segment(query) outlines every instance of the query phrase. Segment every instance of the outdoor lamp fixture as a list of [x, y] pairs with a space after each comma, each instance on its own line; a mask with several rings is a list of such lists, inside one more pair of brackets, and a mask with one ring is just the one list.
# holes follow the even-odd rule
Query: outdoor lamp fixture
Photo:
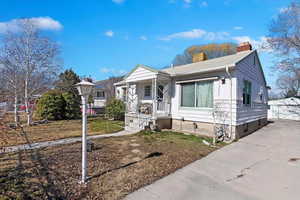
[[76, 84], [76, 87], [82, 100], [82, 176], [81, 183], [86, 183], [87, 177], [87, 115], [86, 117], [87, 105], [88, 97], [91, 93], [95, 85], [93, 83], [83, 80], [80, 83]]

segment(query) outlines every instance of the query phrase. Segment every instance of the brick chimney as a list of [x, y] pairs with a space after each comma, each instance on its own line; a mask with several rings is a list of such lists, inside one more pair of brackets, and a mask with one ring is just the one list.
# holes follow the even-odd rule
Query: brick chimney
[[199, 52], [201, 53], [196, 53], [192, 54], [192, 61], [193, 63], [198, 62], [204, 61], [207, 60], [207, 57], [205, 53], [203, 52]]
[[248, 50], [252, 50], [252, 45], [248, 42], [243, 42], [239, 44], [237, 48], [237, 52], [248, 51]]

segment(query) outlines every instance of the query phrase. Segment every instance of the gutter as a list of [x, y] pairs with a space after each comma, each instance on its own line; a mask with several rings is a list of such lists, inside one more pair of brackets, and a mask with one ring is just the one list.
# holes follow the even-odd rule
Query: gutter
[[232, 77], [229, 70], [229, 69], [228, 65], [226, 68], [226, 72], [230, 79], [230, 133], [229, 137], [231, 140], [232, 136], [232, 131], [233, 119], [233, 115], [232, 106], [233, 108], [232, 103], [232, 98], [233, 100], [232, 95]]
[[187, 73], [179, 73], [181, 74], [177, 73], [177, 74], [173, 72], [175, 74], [170, 73], [170, 76], [173, 77], [186, 76], [191, 75], [202, 74], [208, 72], [222, 71], [223, 69], [230, 68], [230, 69], [235, 67], [237, 65], [233, 64], [230, 64], [232, 65], [217, 67], [208, 69], [197, 71], [199, 72], [193, 72], [191, 73], [187, 71]]

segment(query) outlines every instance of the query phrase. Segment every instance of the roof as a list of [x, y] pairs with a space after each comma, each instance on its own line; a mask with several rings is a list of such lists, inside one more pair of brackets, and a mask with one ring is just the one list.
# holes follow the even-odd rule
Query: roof
[[126, 83], [125, 80], [121, 80], [123, 81], [120, 81], [116, 83], [114, 83], [115, 86], [122, 85], [124, 85]]
[[251, 50], [253, 51], [244, 51], [231, 55], [216, 58], [194, 63], [172, 67], [161, 70], [161, 71], [169, 74], [172, 76], [185, 75], [204, 72], [209, 71], [219, 70], [228, 67], [234, 67], [236, 64], [256, 50]]
[[148, 66], [140, 64], [139, 64], [129, 72], [124, 78], [125, 79], [131, 75], [136, 69], [140, 67], [155, 73], [165, 73], [163, 74], [167, 73], [160, 70], [158, 70]]
[[119, 80], [123, 79], [121, 78], [123, 77], [112, 77], [104, 80], [96, 81], [95, 84], [95, 88], [99, 90], [105, 90], [107, 89], [107, 85], [113, 84], [114, 85], [115, 85], [117, 81], [123, 82]]

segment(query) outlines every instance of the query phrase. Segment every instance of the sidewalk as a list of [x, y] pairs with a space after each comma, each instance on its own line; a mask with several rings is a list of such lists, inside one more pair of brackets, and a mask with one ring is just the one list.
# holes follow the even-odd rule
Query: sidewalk
[[[73, 138], [69, 138], [56, 140], [50, 141], [41, 142], [33, 143], [29, 145], [28, 144], [5, 147], [3, 151], [1, 152], [0, 153], [6, 153], [13, 152], [21, 150], [34, 149], [40, 148], [53, 146], [67, 144], [78, 142], [79, 142], [83, 139], [80, 137], [75, 137]], [[137, 131], [129, 130], [124, 130], [119, 132], [108, 134], [97, 135], [91, 136], [86, 137], [89, 139], [105, 138], [110, 137], [126, 136], [125, 135], [135, 134], [136, 132]]]

